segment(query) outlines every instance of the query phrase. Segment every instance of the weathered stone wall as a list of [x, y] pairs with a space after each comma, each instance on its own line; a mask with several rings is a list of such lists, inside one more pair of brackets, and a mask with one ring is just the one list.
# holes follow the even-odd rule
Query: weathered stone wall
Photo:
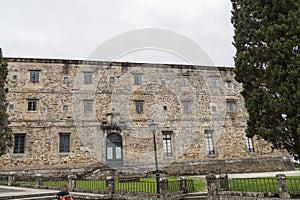
[[[210, 162], [217, 163], [223, 159], [225, 164], [231, 160], [235, 163], [242, 163], [239, 168], [232, 171], [246, 168], [247, 164], [251, 162], [251, 170], [261, 171], [265, 170], [290, 169], [291, 165], [284, 165], [282, 157], [286, 156], [286, 152], [274, 151], [262, 140], [254, 140], [255, 153], [248, 153], [245, 132], [247, 116], [243, 99], [240, 93], [242, 86], [234, 80], [233, 68], [223, 68], [196, 66], [168, 65], [157, 65], [130, 63], [109, 63], [93, 61], [86, 62], [70, 60], [38, 59], [22, 59], [8, 58], [9, 73], [7, 86], [9, 90], [7, 98], [13, 109], [8, 109], [9, 117], [14, 134], [21, 133], [26, 133], [25, 154], [13, 154], [12, 151], [0, 159], [0, 169], [48, 168], [86, 166], [96, 163], [106, 163], [106, 138], [108, 134], [101, 129], [101, 122], [110, 112], [117, 112], [125, 123], [127, 127], [119, 132], [122, 137], [122, 152], [124, 167], [153, 170], [153, 149], [152, 134], [148, 125], [149, 119], [154, 119], [158, 122], [157, 139], [158, 157], [161, 168], [168, 168], [172, 173], [179, 169], [178, 162], [187, 167], [182, 169], [199, 171], [199, 166], [196, 170], [197, 163], [205, 162], [207, 167], [203, 167], [201, 173], [209, 169]], [[71, 133], [70, 153], [59, 153], [59, 133]], [[165, 157], [163, 151], [163, 136], [162, 131], [171, 131], [172, 157]], [[206, 155], [205, 130], [212, 130], [215, 155]], [[34, 112], [27, 112], [27, 99], [38, 99], [38, 110]], [[30, 70], [40, 70], [40, 81], [32, 84], [29, 80]], [[93, 100], [93, 111], [89, 113], [83, 112], [84, 100]], [[135, 100], [144, 100], [144, 111], [140, 113], [135, 112]], [[94, 81], [90, 84], [84, 84], [84, 72], [92, 72]], [[232, 113], [227, 111], [227, 100], [236, 101], [236, 111]], [[137, 73], [142, 76], [142, 85], [134, 85], [134, 77]], [[183, 111], [183, 102], [190, 102], [191, 111], [187, 113]], [[268, 156], [274, 165], [268, 166], [260, 160], [267, 160]], [[232, 88], [226, 87], [226, 81], [232, 81]], [[212, 80], [217, 80], [217, 88], [212, 85]], [[212, 112], [212, 106], [216, 106], [217, 112]], [[182, 77], [187, 78], [187, 83], [183, 83]], [[64, 83], [64, 77], [68, 77], [68, 81]], [[110, 82], [110, 77], [114, 77], [114, 82]], [[68, 110], [63, 110], [63, 106], [67, 106]], [[216, 164], [215, 170], [221, 170]], [[16, 80], [12, 79], [16, 75]]]

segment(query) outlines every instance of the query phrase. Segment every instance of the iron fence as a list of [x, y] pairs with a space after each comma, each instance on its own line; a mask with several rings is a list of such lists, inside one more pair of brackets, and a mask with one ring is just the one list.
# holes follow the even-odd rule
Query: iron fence
[[194, 181], [189, 179], [190, 180], [186, 180], [187, 188], [187, 192], [190, 193], [194, 192], [195, 191], [194, 186]]
[[229, 190], [233, 191], [252, 192], [272, 193], [279, 193], [279, 190], [277, 180], [274, 178], [236, 178], [234, 179], [230, 179], [229, 182]]
[[105, 191], [106, 189], [106, 181], [104, 180], [100, 180], [91, 179], [87, 180], [76, 180], [76, 187], [77, 189], [92, 190]]
[[156, 182], [140, 181], [121, 182], [120, 182], [117, 180], [113, 183], [115, 184], [114, 186], [116, 191], [137, 192], [135, 193], [156, 193]]
[[176, 180], [172, 181], [168, 181], [168, 192], [175, 192], [180, 191], [180, 189], [179, 182]]
[[7, 185], [8, 181], [8, 176], [2, 175], [0, 175], [0, 184], [2, 184]]
[[288, 188], [288, 192], [291, 194], [295, 194], [299, 195], [300, 193], [300, 177], [296, 178], [292, 177], [288, 177], [286, 180]]

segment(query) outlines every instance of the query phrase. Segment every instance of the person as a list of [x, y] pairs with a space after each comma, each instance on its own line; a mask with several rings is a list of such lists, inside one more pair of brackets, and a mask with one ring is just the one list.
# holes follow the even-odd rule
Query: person
[[63, 186], [62, 191], [59, 192], [56, 196], [57, 200], [73, 200], [73, 199], [70, 195], [69, 190], [68, 192], [68, 188], [67, 186]]

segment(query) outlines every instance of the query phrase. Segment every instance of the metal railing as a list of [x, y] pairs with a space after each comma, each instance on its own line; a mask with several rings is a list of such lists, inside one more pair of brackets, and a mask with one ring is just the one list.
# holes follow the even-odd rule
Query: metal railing
[[156, 193], [156, 182], [140, 181], [121, 182], [120, 182], [117, 180], [113, 183], [115, 184], [114, 187], [116, 191], [137, 192], [135, 193]]
[[286, 180], [288, 188], [288, 192], [291, 194], [295, 194], [299, 195], [300, 193], [300, 177], [295, 178], [293, 177], [288, 177]]
[[234, 191], [250, 192], [275, 193], [279, 193], [278, 184], [276, 178], [236, 178], [234, 179], [230, 179], [229, 182], [229, 190]]
[[90, 180], [76, 180], [76, 187], [77, 189], [92, 190], [105, 191], [106, 189], [106, 182], [105, 180], [101, 180], [97, 179], [98, 180], [92, 179], [88, 179]]
[[173, 181], [168, 181], [168, 192], [175, 192], [180, 191], [180, 189], [179, 182], [175, 180]]
[[187, 186], [186, 184], [187, 187], [187, 193], [193, 193], [195, 190], [194, 185], [194, 181], [189, 179], [187, 180], [186, 181]]

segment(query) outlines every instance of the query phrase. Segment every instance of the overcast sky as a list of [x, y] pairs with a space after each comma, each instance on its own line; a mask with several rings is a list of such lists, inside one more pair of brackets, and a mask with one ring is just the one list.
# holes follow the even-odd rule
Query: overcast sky
[[[0, 45], [6, 57], [23, 57], [56, 58], [85, 59], [90, 55], [92, 51], [104, 42], [121, 33], [143, 28], [155, 28], [166, 29], [174, 31], [184, 35], [198, 43], [207, 53], [215, 65], [222, 66], [234, 66], [233, 58], [235, 50], [232, 44], [233, 28], [230, 22], [231, 10], [231, 5], [230, 0], [79, 0], [28, 0], [24, 1], [18, 0], [0, 0]], [[149, 62], [170, 62], [177, 63], [181, 60], [164, 52], [141, 51], [125, 56], [119, 60]]]

